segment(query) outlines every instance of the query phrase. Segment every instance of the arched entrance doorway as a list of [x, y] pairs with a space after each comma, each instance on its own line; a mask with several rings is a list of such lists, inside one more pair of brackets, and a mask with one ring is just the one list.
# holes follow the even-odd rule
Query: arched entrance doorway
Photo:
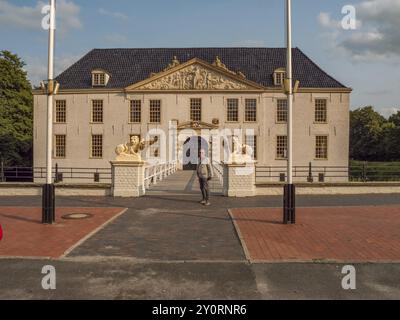
[[203, 138], [199, 136], [192, 136], [186, 140], [183, 146], [183, 151], [182, 153], [183, 157], [182, 162], [183, 166], [183, 170], [196, 170], [199, 158], [200, 150], [204, 149], [207, 155], [209, 154], [209, 143]]

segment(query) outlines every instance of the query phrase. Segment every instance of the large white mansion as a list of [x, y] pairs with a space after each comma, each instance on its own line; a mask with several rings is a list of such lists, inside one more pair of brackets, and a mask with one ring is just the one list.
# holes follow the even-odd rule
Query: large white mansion
[[[163, 161], [176, 158], [180, 168], [190, 168], [197, 156], [186, 152], [187, 141], [197, 142], [200, 136], [204, 148], [209, 150], [210, 157], [216, 157], [215, 145], [224, 147], [224, 139], [216, 141], [213, 132], [231, 132], [254, 150], [253, 156], [259, 166], [282, 167], [286, 166], [286, 122], [287, 118], [286, 97], [282, 91], [282, 83], [285, 76], [286, 53], [284, 48], [172, 48], [168, 49], [94, 49], [56, 78], [61, 88], [54, 105], [54, 144], [53, 151], [54, 163], [63, 168], [109, 168], [111, 160], [115, 159], [115, 146], [128, 141], [133, 134], [148, 139], [156, 135], [161, 138], [145, 152], [144, 158]], [[294, 79], [300, 81], [300, 86], [294, 102], [294, 165], [299, 166], [348, 166], [349, 152], [349, 103], [351, 90], [328, 75], [299, 49], [293, 49]], [[46, 97], [41, 90], [34, 90], [34, 167], [46, 167]]]

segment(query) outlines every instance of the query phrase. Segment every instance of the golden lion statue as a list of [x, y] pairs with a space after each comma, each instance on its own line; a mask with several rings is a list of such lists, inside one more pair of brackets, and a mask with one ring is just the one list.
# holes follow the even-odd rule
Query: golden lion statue
[[145, 148], [154, 144], [158, 141], [157, 137], [148, 142], [147, 143], [144, 139], [140, 140], [139, 136], [132, 136], [130, 140], [131, 141], [126, 144], [122, 144], [117, 146], [115, 150], [115, 152], [117, 155], [116, 161], [133, 161], [140, 162], [142, 161], [141, 154], [141, 150], [142, 152]]

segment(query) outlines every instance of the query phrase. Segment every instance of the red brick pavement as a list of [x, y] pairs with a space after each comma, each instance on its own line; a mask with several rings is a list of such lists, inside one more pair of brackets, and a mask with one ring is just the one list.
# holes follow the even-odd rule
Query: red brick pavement
[[[57, 223], [51, 226], [41, 224], [41, 208], [13, 207], [0, 207], [0, 223], [3, 228], [3, 238], [0, 242], [0, 257], [38, 257], [59, 258], [68, 250], [97, 229], [123, 212], [123, 208], [58, 208], [56, 212], [56, 219]], [[63, 215], [71, 213], [89, 213], [93, 215], [91, 219], [75, 220], [65, 220], [61, 218]]]
[[272, 262], [287, 261], [315, 261], [319, 260], [345, 262], [400, 262], [400, 207], [394, 206], [380, 207], [335, 207], [313, 208], [298, 208], [297, 213], [297, 225], [282, 225], [282, 209], [273, 208], [241, 209], [234, 209], [230, 211], [248, 259], [255, 262], [268, 261]]

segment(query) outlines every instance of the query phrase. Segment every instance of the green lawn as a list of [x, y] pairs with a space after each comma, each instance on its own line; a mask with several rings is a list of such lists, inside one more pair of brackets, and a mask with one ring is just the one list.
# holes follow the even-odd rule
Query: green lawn
[[396, 162], [368, 162], [351, 160], [350, 163], [351, 166], [356, 165], [361, 165], [364, 163], [365, 163], [369, 166], [387, 167], [396, 167], [400, 168], [400, 161]]
[[350, 176], [351, 180], [356, 181], [400, 181], [400, 162], [374, 162], [354, 161], [350, 161]]

